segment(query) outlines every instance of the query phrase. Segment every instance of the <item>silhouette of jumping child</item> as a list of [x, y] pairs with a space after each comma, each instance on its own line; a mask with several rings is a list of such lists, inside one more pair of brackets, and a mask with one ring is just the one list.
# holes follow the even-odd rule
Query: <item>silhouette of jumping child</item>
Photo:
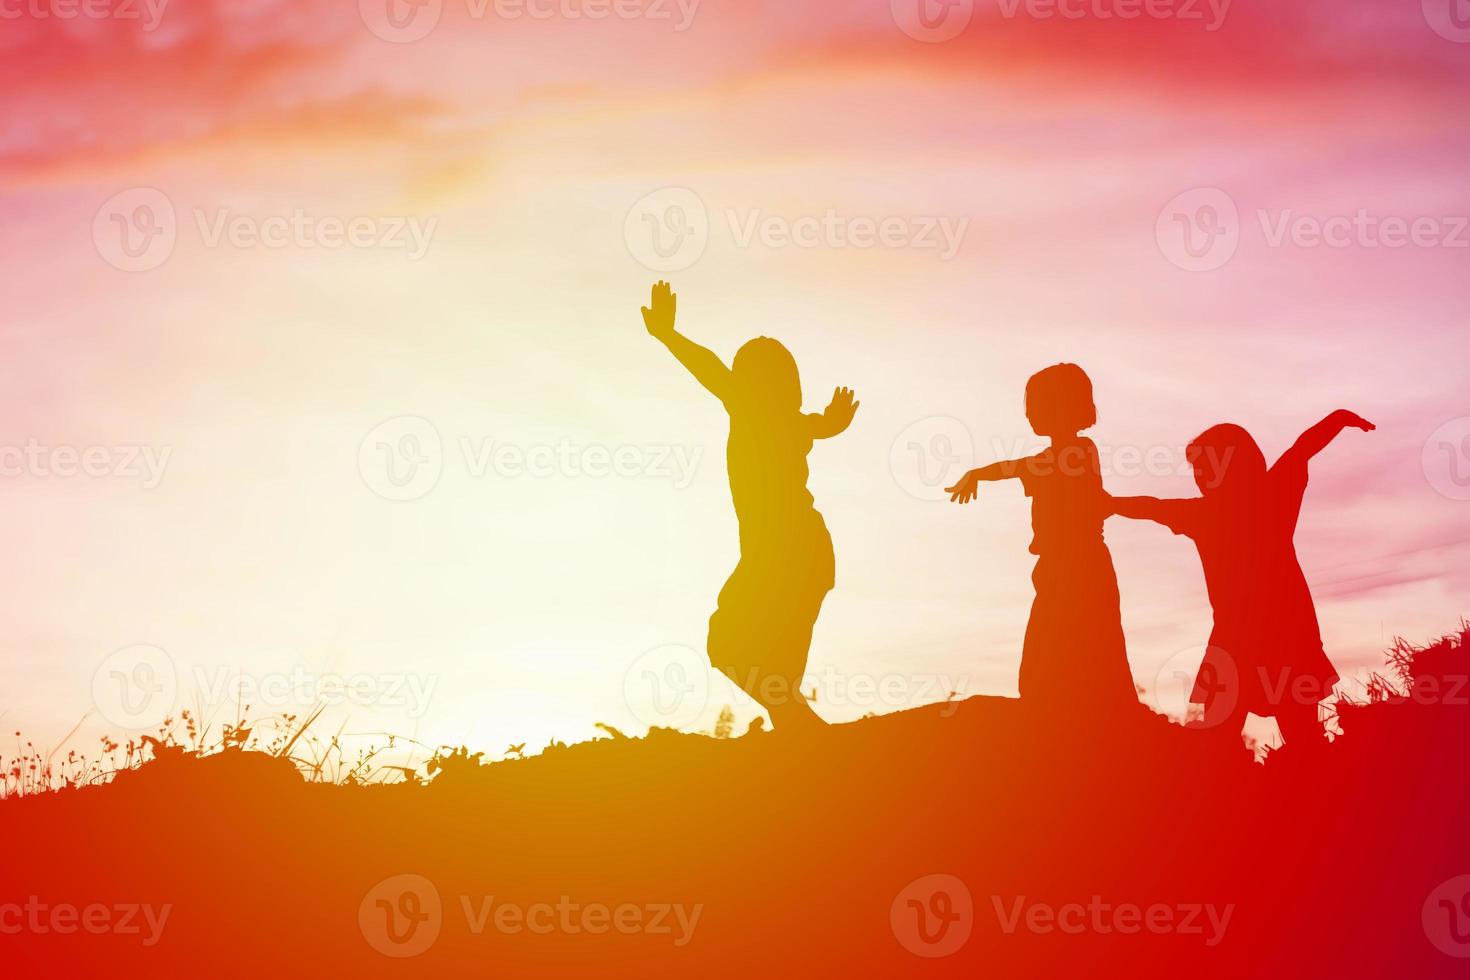
[[710, 619], [707, 648], [711, 663], [766, 709], [776, 727], [798, 729], [824, 724], [799, 691], [813, 632], [825, 595], [834, 587], [835, 565], [831, 537], [806, 485], [808, 476], [807, 456], [815, 440], [833, 437], [848, 429], [858, 405], [849, 389], [838, 387], [823, 414], [803, 414], [799, 370], [790, 352], [774, 338], [758, 337], [741, 346], [729, 368], [713, 353], [674, 330], [677, 297], [662, 280], [652, 288], [651, 306], [641, 309], [646, 327], [704, 387], [721, 401], [731, 419], [726, 457], [732, 497], [739, 524], [740, 561], [719, 594], [718, 607]]
[[1027, 458], [995, 463], [969, 472], [948, 490], [952, 501], [965, 505], [976, 498], [979, 482], [1018, 479], [1032, 502], [1033, 539], [1029, 550], [1038, 557], [1032, 576], [1036, 594], [1025, 635], [1019, 681], [1021, 698], [1046, 710], [1096, 717], [1138, 708], [1137, 695], [1128, 662], [1115, 569], [1102, 530], [1108, 511], [1096, 446], [1079, 433], [1097, 423], [1091, 379], [1076, 364], [1058, 364], [1031, 376], [1026, 387], [1026, 416], [1036, 434], [1051, 440], [1047, 449]]
[[1312, 597], [1296, 553], [1293, 539], [1308, 482], [1308, 463], [1347, 427], [1371, 432], [1375, 426], [1353, 413], [1341, 409], [1311, 428], [1268, 470], [1264, 455], [1251, 435], [1239, 425], [1223, 424], [1210, 428], [1191, 443], [1186, 452], [1202, 496], [1187, 499], [1113, 498], [1110, 508], [1120, 516], [1154, 521], [1195, 541], [1202, 564], [1215, 620], [1207, 651], [1196, 678], [1190, 700], [1205, 707], [1199, 726], [1237, 735], [1247, 713], [1276, 717], [1284, 741], [1308, 747], [1322, 745], [1326, 734], [1317, 709], [1339, 678], [1325, 654]]

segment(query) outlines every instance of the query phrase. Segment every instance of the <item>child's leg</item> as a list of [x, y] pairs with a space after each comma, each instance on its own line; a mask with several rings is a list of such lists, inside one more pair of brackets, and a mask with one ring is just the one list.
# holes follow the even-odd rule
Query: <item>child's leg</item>
[[812, 708], [800, 689], [810, 642], [811, 627], [791, 626], [789, 620], [759, 624], [737, 623], [730, 616], [718, 614], [712, 618], [708, 646], [712, 664], [769, 714], [775, 728], [798, 729], [825, 724]]
[[776, 730], [806, 729], [826, 724], [812, 708], [800, 689], [801, 676], [791, 677], [783, 674], [769, 673], [764, 679], [768, 686], [763, 693], [763, 705], [771, 716]]
[[794, 596], [779, 616], [772, 610], [771, 649], [767, 651], [765, 682], [770, 688], [759, 700], [766, 706], [776, 728], [809, 728], [825, 724], [799, 688], [805, 674], [814, 627], [826, 594], [824, 589], [821, 593]]
[[825, 724], [812, 708], [799, 688], [801, 678], [758, 667], [750, 667], [740, 671], [721, 668], [721, 672], [770, 714], [774, 728], [805, 728]]
[[1315, 747], [1325, 744], [1325, 727], [1320, 717], [1319, 709], [1317, 703], [1281, 705], [1276, 717], [1284, 744], [1302, 748]]
[[1233, 703], [1215, 703], [1202, 705], [1202, 716], [1191, 726], [1207, 734], [1208, 738], [1217, 745], [1224, 747], [1239, 748], [1243, 745], [1243, 728], [1248, 712]]
[[1200, 702], [1201, 714], [1196, 727], [1217, 732], [1227, 736], [1241, 734], [1248, 711], [1240, 704], [1239, 698], [1232, 693], [1219, 696], [1211, 696]]

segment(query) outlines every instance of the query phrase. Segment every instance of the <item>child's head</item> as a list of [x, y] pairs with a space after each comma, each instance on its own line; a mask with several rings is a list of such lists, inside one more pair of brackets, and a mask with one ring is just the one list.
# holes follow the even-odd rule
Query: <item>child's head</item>
[[780, 342], [768, 337], [760, 337], [749, 341], [737, 351], [732, 369], [734, 383], [742, 401], [749, 405], [772, 409], [799, 412], [803, 403], [798, 368], [793, 356]]
[[1188, 461], [1193, 469], [1197, 486], [1206, 495], [1222, 492], [1236, 493], [1261, 484], [1267, 473], [1266, 459], [1250, 433], [1238, 424], [1220, 424], [1207, 430], [1190, 443], [1186, 453]]
[[1096, 424], [1097, 419], [1091, 381], [1084, 371], [1076, 364], [1064, 363], [1049, 367], [1032, 376], [1027, 382], [1025, 397], [1026, 415], [1036, 434], [1050, 438], [1071, 436]]

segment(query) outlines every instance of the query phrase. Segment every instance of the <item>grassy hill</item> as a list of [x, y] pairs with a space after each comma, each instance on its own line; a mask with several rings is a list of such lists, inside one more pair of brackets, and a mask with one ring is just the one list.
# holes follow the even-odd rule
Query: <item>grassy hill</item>
[[1446, 977], [1467, 975], [1470, 920], [1470, 848], [1466, 737], [1470, 732], [1470, 652], [1462, 635], [1396, 661], [1400, 673], [1362, 704], [1339, 709], [1343, 734], [1318, 753], [1275, 752], [1260, 766], [1238, 739], [1187, 729], [1144, 711], [1098, 731], [1035, 715], [1018, 700], [978, 698], [844, 724], [810, 738], [763, 732], [728, 740], [656, 730], [641, 738], [610, 737], [487, 766], [465, 755], [440, 759], [430, 780], [366, 786], [309, 782], [285, 757], [235, 748], [200, 756], [173, 747], [104, 785], [7, 799], [0, 807], [7, 848], [0, 899], [0, 954], [12, 975], [205, 976], [792, 976], [796, 975], [1054, 977], [1064, 972], [1147, 977]]

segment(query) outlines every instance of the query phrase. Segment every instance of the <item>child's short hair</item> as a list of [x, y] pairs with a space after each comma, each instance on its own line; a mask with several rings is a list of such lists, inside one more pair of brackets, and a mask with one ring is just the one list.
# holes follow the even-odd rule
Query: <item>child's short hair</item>
[[1061, 363], [1047, 368], [1033, 375], [1027, 382], [1025, 396], [1026, 415], [1036, 433], [1043, 436], [1065, 435], [1082, 431], [1096, 424], [1097, 417], [1091, 380], [1082, 368], [1073, 363]]

